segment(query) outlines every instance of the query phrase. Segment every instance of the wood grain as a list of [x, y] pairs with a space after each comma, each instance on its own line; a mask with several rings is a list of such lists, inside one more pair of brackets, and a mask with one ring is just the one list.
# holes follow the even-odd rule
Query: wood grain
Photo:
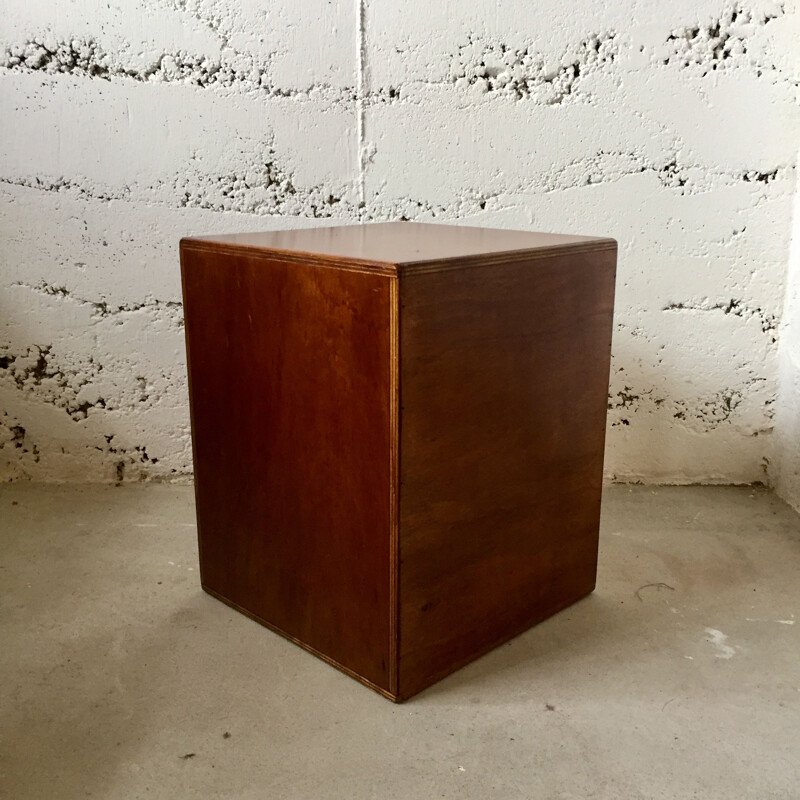
[[202, 585], [374, 683], [388, 688], [390, 624], [389, 568], [391, 392], [390, 277], [224, 254], [183, 246], [183, 278], [188, 348]]
[[407, 223], [184, 239], [181, 246], [202, 582], [207, 591], [396, 701], [409, 696], [594, 589], [616, 253], [614, 240]]
[[400, 696], [409, 696], [473, 658], [589, 592], [595, 583], [614, 280], [614, 252], [558, 256], [544, 261], [412, 276], [401, 282], [401, 317]]

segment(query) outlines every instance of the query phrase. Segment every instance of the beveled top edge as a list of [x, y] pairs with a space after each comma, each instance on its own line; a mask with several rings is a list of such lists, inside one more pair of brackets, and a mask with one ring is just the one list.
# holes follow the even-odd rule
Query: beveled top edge
[[277, 256], [284, 260], [323, 263], [333, 266], [392, 275], [398, 275], [535, 259], [566, 253], [612, 249], [618, 244], [610, 238], [506, 230], [459, 225], [444, 225], [428, 223], [391, 222], [251, 233], [188, 237], [181, 240], [181, 247], [260, 256]]

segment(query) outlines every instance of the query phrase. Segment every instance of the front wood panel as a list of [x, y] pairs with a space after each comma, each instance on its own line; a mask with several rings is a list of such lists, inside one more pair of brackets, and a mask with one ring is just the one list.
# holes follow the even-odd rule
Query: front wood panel
[[506, 265], [404, 276], [400, 290], [401, 415], [400, 428], [400, 632], [399, 692], [404, 698], [589, 592], [595, 583], [616, 251], [608, 250]]
[[184, 247], [182, 253], [202, 581], [205, 588], [380, 687], [388, 688], [390, 641], [390, 484], [392, 361], [390, 327], [391, 277], [359, 271]]

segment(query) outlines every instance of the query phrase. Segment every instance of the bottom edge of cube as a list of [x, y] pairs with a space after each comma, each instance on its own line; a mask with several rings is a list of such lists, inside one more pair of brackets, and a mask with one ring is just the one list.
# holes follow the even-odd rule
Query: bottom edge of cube
[[290, 634], [273, 623], [242, 606], [205, 584], [201, 584], [203, 591], [228, 606], [298, 646], [372, 690], [395, 703], [401, 703], [406, 699], [377, 684], [305, 642]]
[[487, 655], [496, 649], [523, 634], [592, 594], [596, 587], [596, 577], [577, 592], [561, 599], [543, 610], [539, 610], [521, 625], [510, 631], [505, 631], [495, 639], [450, 664], [445, 668], [423, 678], [409, 689], [404, 688], [402, 658], [399, 664], [399, 689], [396, 697], [389, 697], [395, 702], [401, 703], [414, 697], [435, 685], [452, 674]]

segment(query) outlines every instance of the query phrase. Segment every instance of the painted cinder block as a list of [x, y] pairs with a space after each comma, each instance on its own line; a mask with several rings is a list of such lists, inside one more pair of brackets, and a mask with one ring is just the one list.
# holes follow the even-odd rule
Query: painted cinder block
[[289, 1], [158, 3], [134, 0], [121, 9], [98, 0], [75, 0], [53, 15], [50, 3], [6, 3], [0, 42], [5, 127], [0, 128], [0, 291], [7, 297], [0, 312], [0, 480], [185, 480], [191, 472], [189, 429], [182, 389], [185, 378], [175, 244], [180, 234], [353, 223], [405, 218], [514, 229], [605, 231], [620, 242], [606, 463], [607, 481], [785, 483], [777, 452], [794, 444], [795, 383], [781, 365], [797, 358], [778, 326], [791, 315], [784, 305], [797, 160], [797, 7], [774, 2], [723, 6], [715, 0], [683, 0], [644, 7], [633, 0], [576, 4], [507, 0], [495, 5], [432, 0], [421, 16], [390, 0], [323, 4], [310, 19], [304, 5]]

